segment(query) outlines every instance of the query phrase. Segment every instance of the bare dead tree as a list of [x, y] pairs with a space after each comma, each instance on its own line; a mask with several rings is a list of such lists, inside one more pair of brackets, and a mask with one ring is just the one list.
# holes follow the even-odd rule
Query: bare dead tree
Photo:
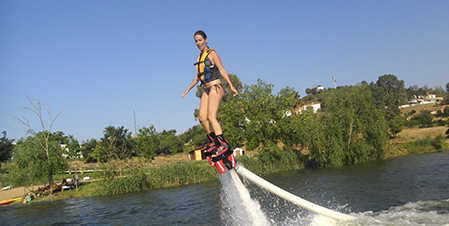
[[[29, 107], [24, 107], [26, 111], [30, 111], [38, 118], [41, 128], [39, 132], [32, 128], [30, 121], [22, 115], [19, 119], [17, 120], [27, 128], [27, 134], [31, 134], [35, 136], [40, 132], [43, 137], [43, 142], [39, 142], [41, 148], [45, 151], [48, 162], [50, 159], [49, 140], [53, 129], [54, 123], [60, 114], [59, 112], [56, 116], [53, 116], [48, 107], [43, 104], [36, 98], [27, 97], [28, 101], [30, 105]], [[53, 192], [53, 175], [51, 172], [48, 176], [50, 191], [51, 195]], [[46, 114], [47, 112], [48, 122], [45, 119], [44, 110]]]

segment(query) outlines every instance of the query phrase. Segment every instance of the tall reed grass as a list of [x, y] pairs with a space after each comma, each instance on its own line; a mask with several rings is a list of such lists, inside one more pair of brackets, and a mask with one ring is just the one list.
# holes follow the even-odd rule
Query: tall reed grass
[[215, 170], [205, 162], [201, 162], [182, 162], [169, 164], [158, 167], [148, 168], [143, 167], [143, 165], [138, 163], [132, 163], [128, 165], [129, 169], [127, 170], [120, 169], [120, 174], [117, 173], [118, 171], [113, 164], [104, 167], [103, 179], [98, 194], [106, 196], [111, 195], [115, 195], [132, 192], [136, 192], [150, 189], [154, 189], [170, 187], [191, 184], [199, 183], [211, 180], [217, 179]]
[[127, 176], [121, 177], [116, 177], [108, 180], [104, 180], [101, 182], [101, 189], [98, 191], [100, 195], [107, 196], [111, 195], [115, 195], [127, 193], [136, 192], [148, 189], [151, 186], [149, 185], [146, 173], [142, 169], [136, 168], [138, 169], [131, 170]]
[[296, 170], [304, 168], [304, 163], [305, 159], [300, 152], [291, 148], [286, 148], [282, 149], [275, 145], [273, 145], [264, 149], [261, 153], [253, 157], [243, 156], [238, 159], [246, 168], [253, 172], [257, 174], [264, 174], [281, 171], [292, 170]]
[[441, 135], [439, 135], [433, 138], [429, 136], [413, 141], [403, 143], [399, 144], [394, 148], [391, 151], [393, 156], [397, 156], [394, 152], [403, 153], [400, 155], [411, 154], [415, 154], [431, 152], [440, 151], [444, 151], [448, 149], [448, 148], [445, 142], [445, 138]]
[[156, 168], [149, 168], [147, 172], [149, 183], [151, 184], [151, 188], [159, 188], [175, 186], [191, 184], [194, 184], [217, 179], [216, 170], [208, 165], [207, 161], [195, 161], [193, 162], [182, 162], [169, 164]]

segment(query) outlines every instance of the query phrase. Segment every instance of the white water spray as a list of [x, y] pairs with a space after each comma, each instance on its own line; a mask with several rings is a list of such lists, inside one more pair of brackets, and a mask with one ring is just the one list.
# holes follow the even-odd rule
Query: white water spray
[[238, 176], [234, 170], [231, 170], [227, 173], [219, 176], [220, 181], [222, 185], [220, 197], [223, 205], [223, 209], [221, 213], [221, 218], [225, 225], [255, 225], [259, 226], [271, 225], [262, 211], [258, 202], [252, 199], [251, 198], [249, 192], [243, 184]]
[[315, 226], [327, 225], [325, 226], [335, 225], [336, 222], [332, 219], [321, 215], [312, 214], [305, 218], [301, 218], [299, 215], [290, 219], [284, 219], [287, 221], [276, 222], [265, 214], [261, 209], [260, 205], [257, 200], [252, 200], [248, 190], [240, 179], [235, 170], [232, 170], [227, 173], [219, 176], [220, 181], [222, 185], [220, 196], [223, 206], [221, 214], [221, 221], [226, 225], [255, 225], [259, 226], [272, 225], [303, 225], [303, 224]]
[[362, 213], [358, 213], [358, 220], [350, 222], [343, 225], [352, 226], [358, 226], [371, 225], [375, 226], [394, 225], [415, 225], [438, 226], [449, 226], [449, 199], [445, 200], [439, 200], [423, 201], [411, 202], [404, 205], [390, 207], [389, 209], [376, 212], [368, 211]]

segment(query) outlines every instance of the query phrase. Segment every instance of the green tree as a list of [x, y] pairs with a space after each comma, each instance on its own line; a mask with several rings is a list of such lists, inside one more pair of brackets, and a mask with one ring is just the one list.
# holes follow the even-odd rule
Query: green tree
[[333, 166], [340, 166], [360, 163], [372, 158], [380, 158], [385, 150], [388, 139], [387, 132], [387, 124], [382, 111], [376, 108], [375, 102], [370, 91], [367, 87], [362, 85], [362, 86], [347, 87], [330, 91], [323, 96], [323, 108], [325, 111], [318, 122], [322, 125], [316, 125], [311, 128], [310, 134], [315, 134], [308, 143], [311, 152], [310, 157], [312, 164], [320, 167]]
[[109, 159], [123, 159], [128, 158], [135, 155], [134, 142], [131, 137], [131, 132], [130, 132], [122, 126], [119, 127], [109, 126], [104, 129], [104, 135], [102, 139], [101, 137], [100, 143], [96, 145], [96, 147], [90, 156], [98, 160], [103, 162]]
[[391, 136], [395, 137], [400, 132], [401, 132], [405, 123], [405, 121], [404, 117], [400, 115], [396, 115], [395, 117], [388, 122], [388, 125], [390, 129]]
[[270, 145], [279, 138], [279, 129], [276, 124], [283, 115], [287, 109], [281, 109], [277, 108], [276, 97], [272, 94], [273, 84], [268, 84], [259, 79], [255, 85], [245, 86], [244, 90], [240, 96], [241, 97], [242, 105], [241, 105], [244, 116], [241, 120], [244, 128], [245, 138], [247, 142], [247, 147], [250, 149], [255, 149], [260, 145], [265, 146]]
[[[223, 101], [227, 101], [229, 98], [233, 97], [233, 94], [228, 84], [223, 77], [221, 77], [221, 81], [223, 85], [224, 89], [224, 93]], [[229, 74], [229, 77], [234, 87], [240, 92], [242, 91], [243, 85], [237, 75], [233, 74]]]
[[[196, 125], [190, 128], [185, 132], [179, 135], [179, 138], [184, 145], [185, 143], [184, 147], [188, 150], [196, 149], [205, 145], [209, 142], [204, 131], [203, 127], [200, 125]], [[223, 108], [223, 107], [224, 106], [220, 107]]]
[[399, 106], [407, 103], [407, 90], [405, 89], [404, 80], [399, 80], [395, 75], [389, 74], [385, 74], [387, 75], [380, 76], [375, 84], [370, 84], [370, 88], [375, 102], [378, 109], [385, 112], [385, 117], [387, 121], [389, 126], [390, 136], [392, 137], [401, 131], [402, 125], [400, 124], [404, 121], [399, 120], [400, 112]]
[[13, 143], [14, 140], [10, 139], [9, 139], [6, 137], [7, 133], [6, 131], [2, 131], [2, 138], [0, 138], [0, 165], [1, 163], [2, 162], [7, 161], [11, 158], [14, 146]]
[[272, 94], [273, 85], [266, 83], [259, 79], [255, 85], [245, 85], [238, 96], [234, 97], [229, 97], [228, 101], [223, 102], [219, 110], [218, 118], [229, 142], [235, 147], [242, 146], [245, 142], [248, 149], [262, 148], [277, 143], [281, 138], [281, 126], [286, 124], [282, 122], [286, 117], [294, 113], [295, 108], [299, 105], [300, 101], [298, 92], [291, 88], [287, 87], [282, 89], [275, 95]]
[[176, 136], [176, 130], [163, 130], [162, 132], [158, 133], [153, 125], [149, 127], [140, 129], [138, 134], [136, 140], [137, 147], [140, 153], [146, 158], [151, 159], [156, 155], [163, 154], [174, 154], [183, 151], [184, 143], [180, 136]]
[[80, 150], [81, 153], [83, 157], [87, 163], [91, 162], [95, 162], [97, 160], [90, 155], [93, 152], [97, 145], [97, 140], [95, 139], [89, 139], [91, 140], [86, 141], [81, 145]]
[[432, 127], [433, 125], [433, 118], [432, 114], [428, 111], [424, 110], [425, 111], [422, 111], [411, 119], [411, 121], [415, 121], [420, 124], [420, 127]]
[[288, 111], [290, 115], [296, 107], [299, 106], [300, 102], [300, 97], [299, 93], [292, 88], [288, 87], [281, 89], [277, 95], [276, 98], [277, 103], [280, 109], [284, 109]]
[[312, 94], [312, 89], [308, 88], [306, 88], [305, 91], [307, 95]]
[[301, 101], [298, 92], [291, 88], [287, 87], [280, 90], [276, 97], [276, 103], [279, 109], [284, 109], [279, 112], [280, 118], [277, 123], [279, 130], [280, 135], [279, 140], [285, 144], [289, 145], [293, 145], [295, 140], [294, 135], [295, 134], [293, 130], [296, 129], [291, 125], [293, 125], [292, 118], [296, 115], [298, 107]]
[[[244, 132], [248, 123], [247, 119], [244, 112], [244, 103], [242, 97], [243, 94], [239, 94], [241, 95], [235, 97], [231, 97], [228, 101], [221, 103], [220, 110], [218, 114], [218, 119], [220, 122], [225, 135], [227, 140], [231, 143], [231, 146], [236, 147], [241, 147], [245, 140], [246, 140]], [[203, 144], [206, 144], [208, 141], [203, 132], [201, 138], [205, 137], [204, 138]]]
[[435, 96], [444, 97], [446, 93], [445, 91], [446, 90], [441, 87], [441, 86], [438, 86], [434, 87], [431, 91], [431, 93], [437, 95]]
[[111, 153], [108, 153], [107, 148], [101, 142], [94, 147], [93, 151], [89, 154], [89, 158], [93, 159], [98, 162], [104, 163], [108, 161], [108, 160], [112, 158], [111, 155]]
[[[32, 127], [30, 121], [25, 118], [19, 118], [19, 121], [28, 128], [27, 132], [33, 135], [23, 140], [19, 140], [13, 153], [14, 161], [16, 162], [15, 169], [11, 171], [12, 177], [17, 184], [25, 184], [29, 182], [33, 183], [44, 176], [48, 180], [50, 187], [50, 193], [53, 193], [52, 187], [53, 183], [53, 178], [57, 171], [67, 168], [67, 162], [62, 156], [62, 151], [61, 144], [58, 133], [52, 133], [53, 125], [59, 114], [53, 117], [51, 113], [46, 106], [36, 99], [28, 98], [30, 106], [25, 108], [35, 114], [39, 120], [41, 127], [41, 132], [36, 132]], [[46, 118], [43, 112], [48, 113]]]
[[15, 164], [15, 168], [12, 172], [12, 177], [16, 184], [36, 183], [42, 179], [47, 179], [52, 192], [53, 179], [55, 174], [63, 170], [67, 169], [68, 165], [65, 158], [62, 156], [63, 150], [60, 142], [55, 135], [47, 131], [42, 131], [33, 136], [30, 136], [24, 139], [20, 139], [14, 149], [14, 153], [13, 155]]
[[299, 104], [299, 94], [294, 89], [287, 87], [280, 90], [278, 94], [274, 95], [272, 94], [273, 85], [266, 83], [259, 79], [255, 85], [245, 85], [239, 96], [233, 98], [222, 104], [218, 117], [222, 124], [223, 129], [226, 133], [227, 138], [233, 146], [240, 146], [246, 142], [248, 149], [262, 148], [277, 143], [281, 138], [281, 128], [282, 122], [287, 116], [292, 114], [294, 110]]
[[75, 139], [73, 135], [68, 135], [70, 136], [65, 135], [62, 131], [58, 131], [53, 134], [53, 135], [58, 142], [62, 145], [64, 155], [71, 159], [76, 159], [80, 158], [80, 154], [81, 155], [79, 142]]
[[398, 80], [396, 76], [391, 74], [387, 74], [379, 77], [376, 83], [376, 87], [382, 92], [377, 94], [376, 98], [380, 98], [383, 103], [383, 105], [387, 107], [391, 111], [395, 112], [395, 113], [399, 111], [398, 108], [401, 105], [407, 103], [407, 94], [403, 80]]
[[433, 90], [426, 86], [422, 87], [419, 87], [416, 85], [413, 86], [410, 86], [410, 87], [406, 89], [407, 94], [408, 98], [408, 99], [412, 99], [417, 97], [420, 96], [426, 96]]
[[66, 136], [66, 139], [64, 144], [66, 144], [68, 149], [68, 155], [70, 159], [78, 159], [82, 156], [81, 155], [80, 145], [77, 139], [75, 139], [73, 135], [68, 135], [70, 136]]
[[159, 135], [159, 148], [156, 152], [156, 153], [173, 154], [184, 151], [183, 150], [183, 144], [179, 137], [176, 136], [176, 130], [163, 130]]
[[151, 125], [150, 127], [146, 127], [139, 129], [139, 133], [137, 135], [136, 142], [138, 150], [144, 157], [148, 159], [152, 159], [156, 154], [156, 150], [158, 150], [160, 145], [159, 136], [156, 132], [155, 126]]

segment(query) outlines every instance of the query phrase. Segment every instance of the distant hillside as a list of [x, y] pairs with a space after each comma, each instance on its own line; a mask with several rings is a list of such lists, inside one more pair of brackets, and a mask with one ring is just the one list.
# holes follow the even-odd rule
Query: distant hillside
[[417, 105], [401, 109], [401, 113], [406, 114], [414, 110], [417, 114], [418, 113], [425, 110], [433, 112], [432, 111], [442, 110], [447, 106], [449, 106], [449, 105], [430, 104], [420, 104], [422, 105]]

